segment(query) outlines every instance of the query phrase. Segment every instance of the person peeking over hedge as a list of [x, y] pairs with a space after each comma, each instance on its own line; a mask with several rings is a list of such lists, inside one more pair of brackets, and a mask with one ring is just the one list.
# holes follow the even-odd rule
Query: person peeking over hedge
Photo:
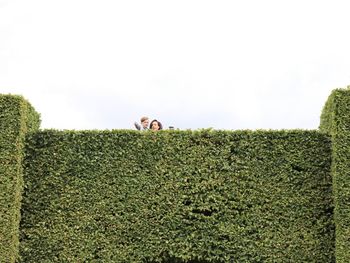
[[134, 124], [136, 129], [139, 130], [148, 130], [149, 118], [147, 117], [142, 117], [140, 121], [141, 122], [141, 126], [139, 123], [135, 122]]
[[161, 122], [159, 122], [159, 121], [155, 119], [156, 120], [152, 120], [150, 124], [150, 130], [155, 131], [162, 130], [163, 128]]

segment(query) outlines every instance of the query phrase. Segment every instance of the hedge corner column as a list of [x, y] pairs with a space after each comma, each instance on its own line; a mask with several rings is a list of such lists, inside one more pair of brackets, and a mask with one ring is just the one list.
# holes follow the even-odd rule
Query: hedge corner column
[[332, 167], [331, 169], [333, 185], [334, 205], [334, 219], [336, 230], [336, 241], [335, 248], [336, 262], [346, 263], [350, 262], [350, 88], [334, 90], [327, 100], [322, 113], [321, 118], [320, 130], [329, 133], [332, 139]]
[[15, 262], [18, 257], [19, 239], [19, 231], [20, 211], [23, 182], [23, 173], [22, 162], [24, 154], [25, 134], [30, 131], [38, 130], [40, 123], [40, 116], [33, 108], [23, 97], [14, 95], [4, 95], [0, 94], [0, 263], [10, 263]]

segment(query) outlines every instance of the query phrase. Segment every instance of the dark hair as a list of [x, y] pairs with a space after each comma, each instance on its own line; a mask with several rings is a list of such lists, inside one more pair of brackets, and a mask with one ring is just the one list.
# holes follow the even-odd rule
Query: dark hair
[[155, 119], [151, 121], [149, 128], [152, 129], [152, 124], [155, 122], [157, 122], [159, 127], [159, 130], [162, 130], [163, 128], [161, 122], [159, 122], [159, 121]]

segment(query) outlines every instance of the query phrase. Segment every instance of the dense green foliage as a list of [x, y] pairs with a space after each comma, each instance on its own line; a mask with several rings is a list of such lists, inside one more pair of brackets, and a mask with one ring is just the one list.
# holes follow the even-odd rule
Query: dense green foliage
[[24, 141], [26, 133], [39, 128], [40, 123], [39, 116], [34, 110], [32, 106], [20, 96], [0, 95], [0, 186], [0, 261], [5, 263], [14, 262], [18, 254], [18, 245], [20, 210], [22, 189], [23, 185], [23, 173], [22, 164], [24, 149]]
[[336, 254], [337, 262], [342, 262], [346, 263], [350, 262], [350, 177], [350, 89], [340, 89], [338, 90], [334, 90], [326, 103], [321, 116], [321, 122], [320, 127], [321, 131], [326, 132], [332, 135], [332, 172], [335, 209], [334, 214], [334, 219], [336, 227]]
[[315, 131], [205, 131], [183, 131], [141, 132], [135, 131], [65, 131], [47, 130], [34, 133], [27, 139], [25, 166], [25, 187], [22, 209], [20, 253], [24, 262], [221, 262], [334, 262], [334, 238], [333, 209], [331, 185], [331, 144], [329, 136]]

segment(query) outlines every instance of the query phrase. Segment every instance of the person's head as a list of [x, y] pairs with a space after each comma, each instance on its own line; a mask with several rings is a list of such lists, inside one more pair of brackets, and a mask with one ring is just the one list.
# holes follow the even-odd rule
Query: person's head
[[153, 121], [150, 123], [150, 129], [155, 131], [160, 130], [162, 130], [162, 125], [159, 121], [155, 120], [151, 120]]
[[142, 117], [140, 121], [141, 121], [141, 126], [142, 124], [143, 129], [147, 129], [148, 127], [149, 122], [149, 118], [147, 117]]

